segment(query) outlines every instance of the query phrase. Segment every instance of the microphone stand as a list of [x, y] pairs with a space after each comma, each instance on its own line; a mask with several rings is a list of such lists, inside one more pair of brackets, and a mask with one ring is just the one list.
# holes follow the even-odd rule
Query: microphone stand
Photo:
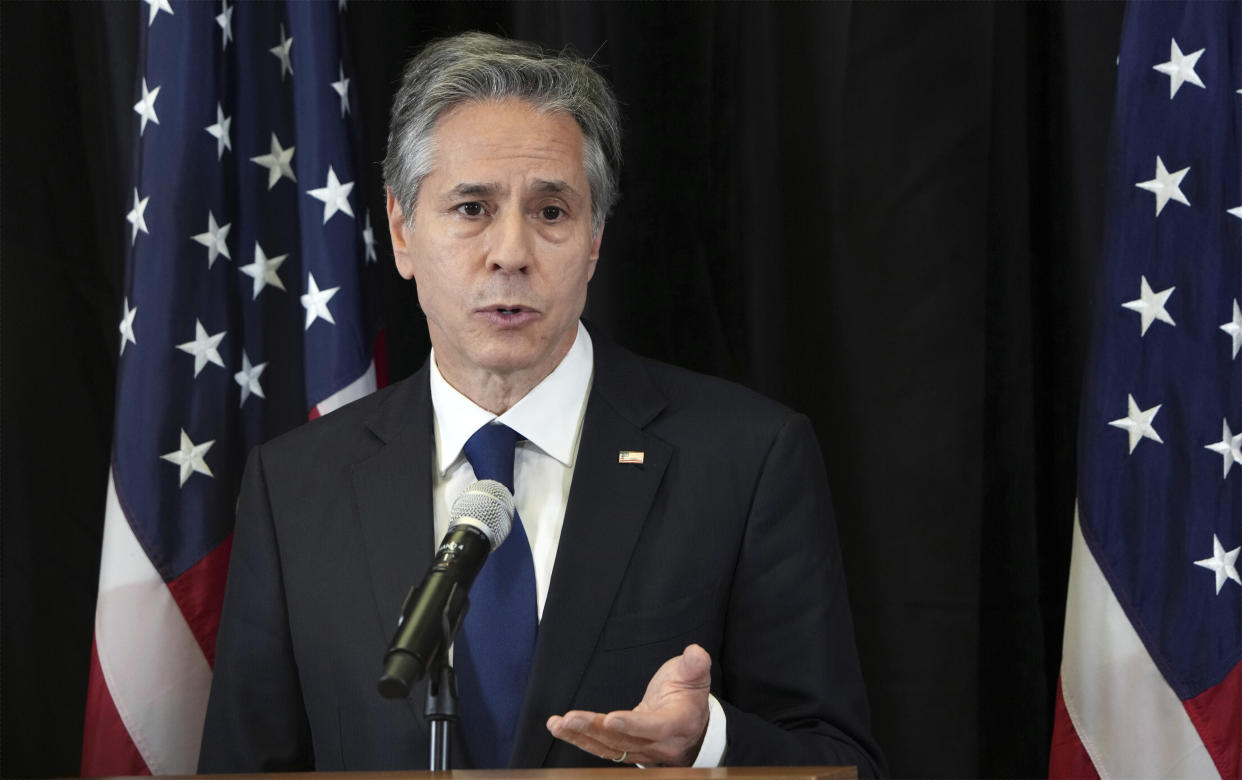
[[429, 675], [425, 708], [425, 715], [430, 725], [430, 770], [434, 772], [439, 771], [448, 771], [450, 767], [452, 725], [456, 719], [457, 697], [454, 673], [451, 665], [440, 660]]
[[[444, 651], [437, 653], [432, 665], [428, 670], [428, 683], [424, 714], [430, 726], [430, 771], [447, 771], [451, 769], [451, 741], [453, 725], [457, 719], [457, 692], [454, 671], [448, 660], [448, 650], [469, 606], [468, 600], [463, 593], [460, 597], [463, 601], [457, 626], [452, 625], [449, 606], [457, 599], [450, 597], [441, 616], [440, 627], [443, 634], [441, 647]], [[454, 586], [455, 596], [462, 592]]]
[[421, 641], [417, 644], [428, 658], [428, 666], [422, 666], [423, 657], [405, 645], [409, 638], [402, 633], [405, 620], [418, 621], [411, 614], [412, 604], [419, 604], [421, 587], [412, 587], [407, 595], [397, 633], [385, 657], [385, 670], [379, 681], [379, 693], [386, 698], [406, 698], [414, 684], [426, 675], [428, 683], [424, 714], [430, 726], [430, 771], [449, 771], [452, 725], [457, 719], [457, 692], [454, 672], [448, 661], [449, 650], [455, 636], [462, 624], [469, 607], [469, 600], [465, 589], [454, 581], [443, 601], [438, 622], [439, 641]]

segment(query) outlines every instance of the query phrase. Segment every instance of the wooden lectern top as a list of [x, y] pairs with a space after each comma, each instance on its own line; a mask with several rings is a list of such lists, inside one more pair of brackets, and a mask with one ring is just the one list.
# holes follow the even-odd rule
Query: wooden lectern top
[[[445, 772], [423, 772], [362, 773], [366, 779], [387, 780], [502, 780], [755, 780], [857, 780], [856, 767], [726, 767], [697, 769], [676, 767], [640, 768], [631, 765], [612, 768], [505, 769], [497, 770], [461, 770]], [[357, 780], [359, 773], [316, 775], [316, 780], [321, 777]]]
[[[803, 767], [727, 767], [702, 769], [665, 767], [641, 769], [633, 765], [613, 768], [579, 768], [491, 770], [460, 770], [444, 772], [416, 771], [372, 772], [322, 772], [313, 774], [314, 780], [857, 780], [857, 770], [854, 766], [838, 767], [819, 766]], [[197, 775], [193, 779], [216, 778], [220, 780], [233, 780], [244, 777], [260, 777], [266, 780], [306, 780], [313, 775], [306, 773], [274, 773], [259, 775]]]

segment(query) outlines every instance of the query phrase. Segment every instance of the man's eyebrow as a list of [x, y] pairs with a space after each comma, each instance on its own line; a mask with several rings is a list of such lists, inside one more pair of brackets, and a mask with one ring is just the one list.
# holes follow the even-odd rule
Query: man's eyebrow
[[[444, 194], [445, 199], [484, 197], [495, 195], [502, 189], [500, 184], [496, 182], [463, 182], [458, 184]], [[532, 183], [531, 190], [538, 193], [547, 194], [563, 194], [575, 197], [581, 197], [580, 193], [572, 186], [563, 180], [551, 180], [537, 179]]]
[[532, 188], [535, 192], [551, 194], [560, 194], [562, 193], [574, 196], [580, 196], [576, 189], [563, 180], [544, 180], [540, 179], [535, 181]]
[[499, 184], [492, 182], [464, 182], [458, 184], [446, 193], [446, 198], [487, 196], [496, 193], [499, 188]]

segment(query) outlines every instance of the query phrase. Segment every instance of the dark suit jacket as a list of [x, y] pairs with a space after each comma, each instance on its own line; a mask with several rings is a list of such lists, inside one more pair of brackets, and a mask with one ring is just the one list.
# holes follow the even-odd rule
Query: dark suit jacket
[[[695, 641], [712, 655], [712, 689], [727, 713], [728, 765], [858, 764], [863, 775], [882, 771], [882, 760], [871, 737], [826, 481], [817, 442], [807, 418], [735, 385], [636, 357], [594, 333], [595, 368], [563, 530], [510, 765], [518, 767], [607, 765], [599, 759], [549, 736], [546, 718], [575, 708], [604, 712], [636, 705], [656, 668]], [[382, 699], [375, 687], [406, 590], [423, 575], [434, 549], [430, 492], [434, 428], [426, 366], [412, 377], [272, 441], [252, 452], [243, 483], [200, 761], [204, 772], [309, 769], [426, 769], [429, 757], [422, 685], [405, 702]], [[644, 452], [642, 465], [618, 463], [621, 449]]]

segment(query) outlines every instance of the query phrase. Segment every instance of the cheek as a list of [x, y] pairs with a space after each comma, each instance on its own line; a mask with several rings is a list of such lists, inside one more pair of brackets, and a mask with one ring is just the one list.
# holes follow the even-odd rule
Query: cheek
[[423, 240], [412, 246], [410, 263], [412, 274], [420, 290], [437, 290], [445, 291], [453, 288], [452, 279], [455, 269], [459, 268], [460, 264], [453, 262], [454, 258], [451, 248], [443, 241], [437, 241], [425, 236]]
[[446, 291], [441, 274], [434, 264], [423, 259], [413, 263], [412, 277], [415, 283], [417, 296], [420, 306], [424, 312], [429, 314], [437, 310], [437, 304], [443, 304]]
[[584, 307], [587, 295], [589, 275], [588, 270], [579, 264], [573, 267], [572, 271], [567, 271], [559, 283], [559, 299], [568, 304], [568, 308], [580, 311]]
[[595, 270], [596, 264], [595, 260], [589, 259], [585, 261], [579, 261], [575, 267], [575, 281], [579, 286], [583, 288], [584, 293], [588, 282], [592, 279]]

